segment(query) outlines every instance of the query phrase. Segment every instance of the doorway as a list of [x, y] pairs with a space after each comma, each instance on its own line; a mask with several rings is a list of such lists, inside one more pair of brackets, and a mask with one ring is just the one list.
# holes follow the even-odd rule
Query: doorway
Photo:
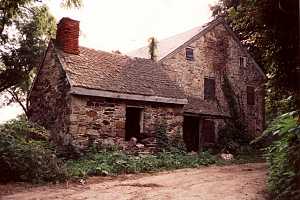
[[125, 131], [125, 140], [128, 141], [133, 137], [137, 138], [138, 140], [140, 137], [141, 131], [142, 125], [143, 127], [142, 113], [143, 109], [142, 108], [132, 107], [128, 107], [126, 108], [126, 112]]
[[202, 137], [203, 145], [207, 147], [207, 146], [211, 146], [215, 144], [216, 140], [215, 133], [215, 124], [213, 120], [203, 120], [202, 131], [203, 136]]
[[193, 151], [197, 152], [199, 149], [199, 124], [200, 120], [199, 117], [189, 116], [184, 116], [183, 129], [183, 138], [188, 152]]

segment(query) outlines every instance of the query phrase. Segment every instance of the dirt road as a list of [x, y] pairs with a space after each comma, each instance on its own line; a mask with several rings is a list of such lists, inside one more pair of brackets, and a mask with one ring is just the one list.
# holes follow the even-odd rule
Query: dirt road
[[263, 200], [266, 184], [266, 168], [265, 164], [248, 164], [244, 165], [237, 165], [218, 167], [220, 166], [205, 167], [198, 169], [188, 169], [152, 174], [130, 175], [120, 178], [112, 178], [111, 180], [100, 178], [94, 178], [90, 179], [83, 185], [77, 184], [50, 186], [46, 186], [34, 188], [14, 194], [3, 196], [0, 200], [49, 200], [57, 199], [74, 200]]

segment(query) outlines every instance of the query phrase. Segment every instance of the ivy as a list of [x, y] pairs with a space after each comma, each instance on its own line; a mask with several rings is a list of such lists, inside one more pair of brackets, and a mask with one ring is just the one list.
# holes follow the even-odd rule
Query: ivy
[[240, 151], [250, 150], [249, 144], [253, 138], [247, 133], [247, 127], [244, 121], [244, 114], [237, 97], [231, 84], [225, 72], [223, 78], [222, 90], [229, 109], [229, 113], [232, 119], [226, 119], [225, 122], [226, 124], [224, 128], [220, 130], [218, 134], [219, 136], [219, 146], [223, 151], [227, 151], [234, 154], [242, 152]]

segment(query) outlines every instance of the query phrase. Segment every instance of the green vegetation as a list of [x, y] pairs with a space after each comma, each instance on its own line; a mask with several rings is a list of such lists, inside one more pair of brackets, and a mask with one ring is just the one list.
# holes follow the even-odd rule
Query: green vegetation
[[279, 117], [275, 119], [261, 137], [255, 141], [264, 143], [268, 146], [266, 149], [266, 155], [269, 168], [268, 187], [273, 199], [276, 200], [296, 200], [300, 199], [300, 131], [300, 125], [297, 121], [298, 116], [297, 112], [290, 112]]
[[300, 199], [300, 157], [300, 126], [293, 115], [294, 113], [288, 113], [274, 120], [267, 132], [276, 136], [277, 134], [280, 139], [272, 143], [272, 145], [267, 148], [267, 160], [269, 165], [270, 171], [268, 183], [269, 185], [269, 189], [273, 196], [273, 199], [280, 200], [286, 199], [293, 200]]
[[36, 183], [37, 182], [63, 180], [67, 178], [67, 172], [63, 162], [55, 156], [55, 151], [48, 145], [47, 138], [47, 134], [45, 130], [41, 128], [22, 120], [14, 120], [0, 126], [0, 182], [13, 181], [24, 181]]
[[142, 155], [138, 156], [127, 154], [121, 151], [109, 151], [103, 150], [95, 154], [87, 155], [81, 159], [77, 160], [71, 160], [67, 162], [69, 172], [71, 177], [84, 177], [94, 175], [114, 175], [127, 173], [150, 172], [155, 172], [159, 171], [176, 169], [185, 168], [191, 168], [198, 167], [202, 165], [207, 166], [207, 165], [216, 163], [217, 159], [210, 154], [205, 152], [200, 154], [190, 155], [186, 153], [170, 152], [161, 152], [156, 155]]

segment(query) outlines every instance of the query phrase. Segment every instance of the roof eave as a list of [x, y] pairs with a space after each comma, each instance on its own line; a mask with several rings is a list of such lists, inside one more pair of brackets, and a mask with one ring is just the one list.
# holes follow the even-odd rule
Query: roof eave
[[70, 94], [77, 95], [91, 96], [98, 97], [111, 98], [115, 99], [130, 100], [160, 103], [170, 104], [185, 105], [188, 103], [188, 100], [184, 98], [172, 98], [166, 97], [152, 96], [148, 96], [137, 94], [131, 94], [121, 93], [109, 91], [99, 90], [95, 89], [85, 88], [77, 86], [72, 86], [70, 92]]

